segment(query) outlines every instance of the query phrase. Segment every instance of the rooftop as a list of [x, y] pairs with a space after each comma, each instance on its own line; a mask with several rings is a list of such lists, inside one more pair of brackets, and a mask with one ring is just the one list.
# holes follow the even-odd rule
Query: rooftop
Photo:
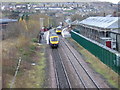
[[90, 17], [88, 18], [83, 20], [78, 23], [80, 24], [89, 25], [90, 26], [102, 28], [112, 29], [116, 28], [120, 28], [120, 26], [118, 26], [118, 17]]
[[0, 19], [0, 24], [5, 23], [11, 22], [15, 22], [19, 20], [16, 19]]

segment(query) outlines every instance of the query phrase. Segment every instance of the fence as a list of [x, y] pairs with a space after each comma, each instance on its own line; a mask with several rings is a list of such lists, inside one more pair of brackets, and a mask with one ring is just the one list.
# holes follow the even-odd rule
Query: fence
[[120, 54], [113, 50], [112, 50], [109, 48], [105, 46], [94, 41], [89, 39], [78, 33], [74, 31], [71, 31], [71, 37], [82, 46], [90, 52], [97, 57], [105, 64], [111, 68], [116, 72], [119, 74], [120, 74]]

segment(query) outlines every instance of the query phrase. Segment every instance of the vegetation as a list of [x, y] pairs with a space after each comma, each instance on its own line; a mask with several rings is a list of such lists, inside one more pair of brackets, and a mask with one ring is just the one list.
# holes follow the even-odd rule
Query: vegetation
[[113, 71], [113, 70], [108, 67], [103, 63], [96, 57], [89, 52], [81, 46], [71, 38], [67, 38], [68, 41], [73, 45], [74, 45], [74, 46], [79, 53], [81, 53], [84, 59], [91, 67], [92, 68], [97, 72], [103, 76], [109, 84], [116, 88], [119, 88], [120, 90], [119, 83], [119, 75]]
[[[44, 54], [44, 52], [37, 50], [34, 50], [34, 49], [34, 46], [32, 46], [33, 49], [31, 49], [35, 51], [34, 52], [34, 53], [33, 57], [30, 58], [32, 59], [27, 61], [32, 62], [28, 64], [30, 65], [25, 65], [25, 63], [22, 63], [22, 65], [19, 71], [18, 78], [17, 76], [16, 82], [15, 84], [16, 88], [43, 88], [43, 87], [45, 80], [45, 74], [46, 60]], [[44, 46], [37, 46], [37, 44], [35, 44], [35, 47], [38, 49], [44, 49]], [[26, 59], [27, 58], [26, 56], [30, 54], [25, 55]]]
[[[11, 23], [7, 26], [5, 34], [6, 39], [2, 41], [1, 42], [3, 46], [2, 47], [2, 57], [3, 65], [2, 63], [3, 69], [3, 88], [7, 88], [10, 87], [11, 82], [15, 73], [15, 72], [18, 62], [19, 57], [23, 58], [22, 59], [22, 60], [19, 71], [17, 75], [15, 83], [13, 87], [17, 88], [26, 87], [36, 87], [33, 83], [34, 83], [37, 85], [39, 83], [38, 87], [42, 87], [42, 84], [44, 84], [44, 72], [45, 62], [44, 52], [41, 51], [44, 51], [39, 49], [44, 47], [40, 46], [37, 46], [36, 41], [37, 43], [37, 36], [40, 31], [40, 23], [39, 18], [45, 18], [45, 22], [47, 22], [47, 16], [39, 14], [37, 14], [29, 16], [29, 20], [26, 21], [25, 19], [18, 21], [20, 22], [15, 23]], [[32, 63], [37, 63], [37, 65], [33, 66]], [[25, 83], [29, 82], [29, 85], [25, 84]], [[42, 80], [41, 77], [43, 77], [43, 78]], [[34, 75], [34, 77], [31, 76]]]

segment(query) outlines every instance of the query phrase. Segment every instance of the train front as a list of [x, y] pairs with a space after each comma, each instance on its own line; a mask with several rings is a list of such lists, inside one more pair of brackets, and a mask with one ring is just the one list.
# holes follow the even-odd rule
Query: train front
[[57, 48], [59, 44], [59, 37], [57, 36], [50, 36], [49, 43], [52, 48]]
[[57, 28], [56, 31], [57, 34], [61, 34], [62, 30], [61, 28]]

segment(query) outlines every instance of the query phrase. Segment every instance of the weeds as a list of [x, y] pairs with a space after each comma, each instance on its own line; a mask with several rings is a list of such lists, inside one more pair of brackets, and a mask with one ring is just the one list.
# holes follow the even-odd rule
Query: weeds
[[[35, 63], [37, 64], [34, 66], [32, 66], [32, 69], [28, 70], [27, 68], [26, 70], [25, 67], [20, 69], [21, 76], [18, 77], [16, 81], [16, 85], [15, 83], [16, 88], [42, 88], [45, 81], [45, 70], [44, 70], [46, 66], [46, 60], [44, 55], [43, 52], [42, 52], [38, 50], [34, 52], [36, 53], [34, 54], [35, 56], [30, 59]], [[24, 73], [22, 73], [23, 71], [24, 68], [25, 70]], [[38, 47], [41, 48], [43, 47]], [[30, 66], [31, 67], [31, 63]]]
[[38, 39], [36, 38], [32, 38], [32, 42], [37, 43], [38, 41]]
[[[32, 43], [37, 42], [37, 40], [36, 38], [40, 30], [40, 25], [39, 18], [45, 18], [45, 22], [47, 22], [48, 17], [44, 15], [39, 15], [39, 14], [37, 15], [31, 15], [28, 21], [21, 21], [14, 24], [9, 24], [7, 28], [9, 30], [6, 34], [6, 38], [9, 37], [9, 40], [5, 39], [7, 40], [1, 41], [3, 42], [2, 53], [3, 57], [2, 55], [3, 66], [3, 76], [4, 74], [3, 81], [3, 88], [5, 88], [9, 87], [10, 81], [12, 80], [17, 64], [19, 56], [20, 58], [21, 56], [22, 60], [20, 68], [20, 72], [18, 72], [18, 76], [20, 80], [17, 80], [21, 82], [17, 84], [16, 83], [15, 87], [22, 87], [23, 85], [24, 84], [28, 82], [33, 82], [34, 85], [35, 80], [34, 82], [30, 80], [29, 79], [32, 79], [30, 78], [35, 76], [32, 76], [28, 78], [27, 78], [29, 76], [23, 77], [21, 76], [25, 74], [26, 74], [27, 70], [31, 70], [31, 68], [34, 68], [30, 65], [35, 61], [34, 58], [33, 58], [36, 53], [36, 45]], [[33, 71], [33, 72], [39, 69], [41, 70], [39, 74], [45, 72], [43, 71], [42, 71], [43, 67], [41, 66], [37, 66]], [[43, 56], [41, 55], [40, 54], [39, 58], [41, 62], [45, 60], [41, 58]], [[35, 79], [39, 81], [39, 79], [42, 80], [42, 78]], [[33, 85], [31, 84], [27, 86], [31, 87]], [[26, 78], [28, 79], [29, 80], [24, 81]], [[42, 77], [45, 77], [43, 76], [45, 75], [41, 74]], [[23, 79], [23, 82], [20, 81]], [[38, 83], [38, 85], [37, 88], [39, 85]], [[42, 83], [41, 84], [42, 86]]]

